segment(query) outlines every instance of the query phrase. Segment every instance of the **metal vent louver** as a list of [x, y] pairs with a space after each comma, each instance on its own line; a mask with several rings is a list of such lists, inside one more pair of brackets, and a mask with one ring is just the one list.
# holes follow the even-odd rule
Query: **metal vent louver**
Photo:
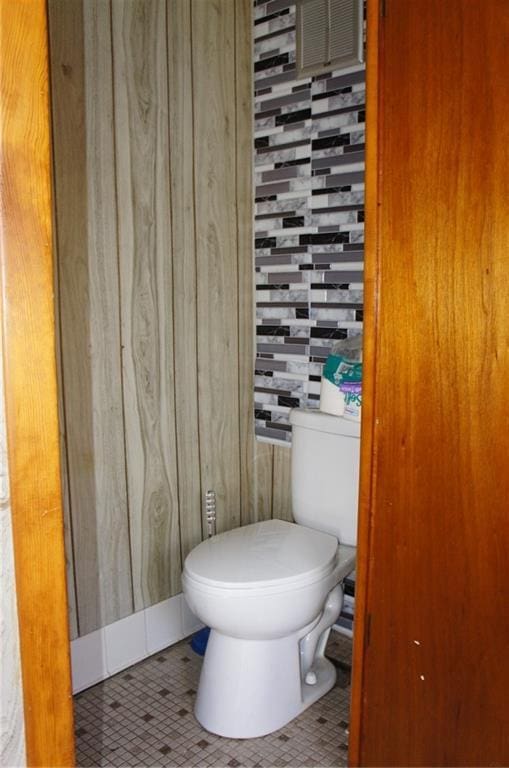
[[299, 0], [297, 7], [297, 65], [299, 75], [304, 76], [328, 70], [349, 66], [363, 61], [363, 0]]
[[306, 0], [300, 4], [299, 34], [300, 68], [305, 71], [322, 66], [328, 59], [328, 0]]

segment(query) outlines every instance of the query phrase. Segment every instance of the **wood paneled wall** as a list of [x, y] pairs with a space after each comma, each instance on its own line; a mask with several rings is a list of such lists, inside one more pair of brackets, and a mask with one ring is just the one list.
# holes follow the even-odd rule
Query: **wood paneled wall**
[[82, 635], [180, 592], [182, 560], [203, 537], [203, 495], [209, 487], [217, 492], [217, 531], [273, 516], [290, 518], [288, 450], [254, 442], [253, 412], [253, 292], [252, 245], [251, 8], [248, 0], [49, 0], [54, 148], [55, 212], [60, 324], [62, 419], [71, 621], [72, 636]]

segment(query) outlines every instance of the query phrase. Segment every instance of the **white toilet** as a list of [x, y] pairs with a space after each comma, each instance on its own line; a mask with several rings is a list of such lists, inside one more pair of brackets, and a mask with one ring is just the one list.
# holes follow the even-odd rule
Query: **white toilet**
[[183, 590], [191, 609], [211, 630], [201, 674], [195, 709], [197, 720], [209, 731], [229, 738], [248, 738], [262, 736], [282, 727], [332, 688], [335, 681], [335, 667], [323, 656], [331, 626], [339, 615], [343, 600], [342, 579], [355, 568], [360, 424], [313, 410], [292, 410], [290, 420], [293, 426], [292, 465], [292, 501], [295, 524], [275, 519], [242, 527], [213, 537], [201, 543], [186, 558], [183, 575]]

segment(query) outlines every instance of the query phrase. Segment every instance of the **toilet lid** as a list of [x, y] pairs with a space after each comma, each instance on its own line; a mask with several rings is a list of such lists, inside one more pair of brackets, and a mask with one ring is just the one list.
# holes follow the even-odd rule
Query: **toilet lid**
[[198, 545], [188, 556], [185, 563], [185, 574], [194, 580], [210, 586], [226, 586], [230, 589], [254, 589], [268, 586], [281, 585], [309, 583], [322, 578], [332, 571], [335, 563], [338, 541], [334, 536], [280, 520], [270, 520], [246, 526], [212, 537]]

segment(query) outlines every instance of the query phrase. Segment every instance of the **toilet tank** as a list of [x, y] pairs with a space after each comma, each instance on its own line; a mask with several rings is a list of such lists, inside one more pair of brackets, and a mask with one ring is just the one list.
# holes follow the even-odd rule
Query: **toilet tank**
[[360, 423], [347, 420], [342, 417], [329, 415], [314, 409], [292, 409], [289, 422], [293, 425], [291, 475], [292, 509], [295, 522], [304, 526], [335, 535], [342, 544], [356, 546], [360, 449]]

